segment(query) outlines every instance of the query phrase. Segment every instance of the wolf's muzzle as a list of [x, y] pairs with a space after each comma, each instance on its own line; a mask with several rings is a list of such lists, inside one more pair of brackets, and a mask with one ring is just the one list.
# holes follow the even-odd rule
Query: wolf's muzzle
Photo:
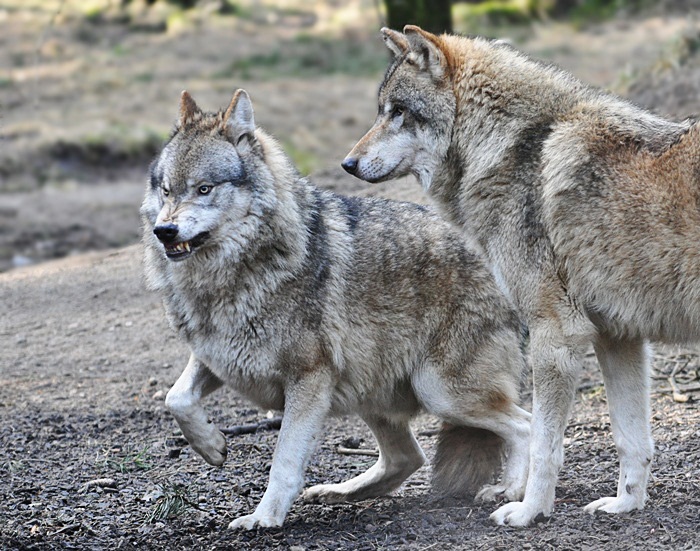
[[155, 227], [153, 231], [157, 238], [163, 243], [170, 243], [174, 241], [178, 234], [179, 230], [178, 226], [174, 224], [163, 224]]

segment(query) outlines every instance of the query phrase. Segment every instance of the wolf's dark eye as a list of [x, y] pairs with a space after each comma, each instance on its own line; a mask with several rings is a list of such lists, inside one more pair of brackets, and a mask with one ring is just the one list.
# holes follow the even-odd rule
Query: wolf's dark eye
[[200, 195], [206, 195], [210, 193], [213, 188], [213, 186], [209, 185], [200, 185], [197, 190]]
[[404, 108], [400, 106], [394, 106], [391, 111], [391, 115], [390, 113], [391, 118], [397, 118], [404, 114]]
[[167, 195], [168, 197], [170, 192], [167, 188], [163, 187], [162, 190], [163, 195], [167, 197]]

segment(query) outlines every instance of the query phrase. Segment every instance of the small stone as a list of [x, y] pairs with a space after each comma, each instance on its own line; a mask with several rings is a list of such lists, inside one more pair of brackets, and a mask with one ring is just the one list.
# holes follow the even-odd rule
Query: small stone
[[163, 390], [159, 390], [153, 394], [152, 399], [155, 400], [163, 400], [165, 397], [165, 393]]

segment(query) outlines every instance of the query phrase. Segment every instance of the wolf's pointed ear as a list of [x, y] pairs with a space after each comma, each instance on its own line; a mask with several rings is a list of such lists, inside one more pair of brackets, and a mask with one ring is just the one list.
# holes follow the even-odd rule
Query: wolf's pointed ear
[[411, 52], [410, 58], [422, 69], [429, 72], [436, 79], [443, 77], [447, 70], [447, 62], [444, 54], [439, 45], [439, 41], [438, 37], [414, 25], [406, 25], [404, 28], [404, 33], [408, 42]]
[[251, 101], [246, 91], [242, 89], [238, 89], [235, 93], [223, 117], [224, 128], [225, 136], [236, 146], [244, 137], [253, 138], [255, 127], [254, 115]]
[[202, 116], [202, 112], [190, 94], [186, 90], [181, 93], [180, 109], [179, 112], [178, 128], [185, 126], [192, 123], [197, 119]]
[[384, 26], [381, 30], [382, 37], [386, 45], [393, 53], [395, 57], [399, 57], [405, 54], [409, 49], [409, 44], [405, 36], [401, 33], [390, 29]]

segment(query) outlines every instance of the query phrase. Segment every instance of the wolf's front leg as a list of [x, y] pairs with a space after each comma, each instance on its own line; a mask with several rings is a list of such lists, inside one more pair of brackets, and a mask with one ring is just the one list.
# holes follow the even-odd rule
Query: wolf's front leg
[[322, 433], [323, 422], [330, 409], [332, 388], [330, 374], [317, 372], [305, 377], [286, 390], [284, 415], [280, 432], [272, 463], [268, 485], [262, 499], [254, 513], [234, 519], [228, 526], [233, 529], [241, 528], [249, 530], [256, 526], [265, 527], [276, 527], [281, 526], [292, 503], [302, 490], [304, 481], [304, 471], [309, 457]]
[[226, 443], [224, 435], [209, 421], [206, 412], [200, 405], [200, 400], [215, 390], [222, 386], [223, 382], [218, 378], [200, 361], [192, 354], [184, 371], [168, 393], [165, 402], [166, 406], [175, 418], [185, 437], [193, 449], [209, 463], [216, 466], [222, 465], [226, 457]]

